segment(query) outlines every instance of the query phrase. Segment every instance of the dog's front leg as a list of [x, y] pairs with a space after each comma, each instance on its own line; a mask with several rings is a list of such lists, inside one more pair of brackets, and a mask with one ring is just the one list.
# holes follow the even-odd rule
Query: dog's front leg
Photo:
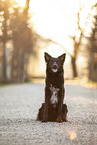
[[48, 93], [46, 92], [48, 92], [46, 88], [45, 91], [45, 103], [43, 115], [43, 119], [42, 122], [47, 122], [48, 120], [48, 108], [49, 102]]
[[59, 96], [58, 103], [58, 116], [57, 114], [58, 118], [57, 116], [57, 122], [62, 122], [62, 113], [63, 101], [64, 95], [64, 91], [60, 90], [59, 94], [58, 98]]
[[62, 106], [63, 106], [60, 100], [58, 107], [58, 113], [57, 122], [62, 122], [62, 118], [61, 113], [62, 115]]

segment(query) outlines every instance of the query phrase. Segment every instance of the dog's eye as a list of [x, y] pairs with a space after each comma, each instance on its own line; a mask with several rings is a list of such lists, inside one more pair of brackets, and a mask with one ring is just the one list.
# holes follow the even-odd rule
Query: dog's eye
[[52, 63], [53, 63], [53, 60], [49, 61]]

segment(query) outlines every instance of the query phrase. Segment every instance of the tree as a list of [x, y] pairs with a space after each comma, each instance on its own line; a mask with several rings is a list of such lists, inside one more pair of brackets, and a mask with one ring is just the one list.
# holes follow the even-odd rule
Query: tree
[[[87, 19], [83, 20], [83, 16], [80, 15], [83, 13], [84, 7], [80, 7], [78, 13], [77, 11], [77, 15], [76, 19], [77, 17], [76, 24], [77, 28], [76, 28], [74, 33], [72, 37], [70, 34], [70, 37], [73, 41], [74, 50], [74, 54], [75, 55], [71, 56], [71, 60], [73, 72], [73, 77], [78, 77], [77, 68], [76, 63], [77, 55], [79, 51], [80, 45], [81, 47], [83, 37], [87, 37], [85, 33], [86, 31], [86, 27], [87, 29], [90, 18], [92, 22], [91, 16], [92, 18], [93, 16], [91, 14], [91, 12], [88, 13], [86, 18]], [[84, 23], [84, 28], [81, 24], [81, 21], [85, 22]], [[92, 10], [92, 6], [90, 9]], [[90, 28], [91, 30], [91, 25]]]
[[1, 22], [1, 31], [2, 35], [1, 38], [1, 42], [3, 42], [3, 58], [2, 73], [2, 77], [3, 81], [6, 81], [7, 78], [6, 73], [6, 42], [8, 41], [9, 37], [8, 32], [7, 34], [9, 27], [9, 22], [8, 24], [9, 18], [9, 9], [11, 5], [11, 2], [10, 1], [0, 0], [0, 12], [1, 16], [0, 14], [1, 19], [0, 24]]
[[96, 12], [96, 13], [94, 17], [94, 28], [92, 30], [92, 34], [90, 38], [89, 37], [90, 44], [89, 49], [90, 53], [90, 57], [89, 70], [89, 79], [93, 81], [97, 81], [97, 2], [93, 7], [94, 10], [95, 8]]
[[12, 16], [11, 24], [12, 34], [13, 46], [12, 61], [11, 71], [12, 81], [16, 80], [20, 82], [23, 82], [25, 77], [27, 80], [27, 67], [29, 60], [31, 54], [35, 54], [33, 53], [35, 40], [34, 37], [34, 33], [30, 27], [28, 26], [29, 14], [28, 16], [29, 4], [30, 0], [27, 0], [25, 6], [25, 7], [21, 12], [21, 8], [18, 7], [13, 9], [14, 10]]
[[[34, 39], [35, 34], [33, 30], [29, 26], [29, 12], [28, 14], [29, 8], [29, 4], [30, 0], [26, 0], [26, 3], [24, 8], [19, 7], [13, 0], [0, 0], [0, 28], [1, 26], [0, 35], [0, 42], [4, 43], [3, 44], [3, 58], [2, 71], [3, 81], [7, 81], [6, 70], [7, 65], [6, 62], [6, 45], [8, 40], [11, 40], [10, 44], [11, 43], [13, 43], [13, 47], [11, 53], [10, 52], [11, 76], [11, 81], [16, 81], [23, 82], [25, 77], [27, 77], [27, 67], [29, 60], [30, 56], [35, 54], [34, 51], [34, 44], [36, 40], [37, 39]], [[15, 3], [15, 7], [14, 5]]]
[[[81, 26], [80, 20], [81, 21], [80, 15], [81, 15], [82, 8], [80, 8], [77, 14], [77, 19], [76, 23], [77, 25], [77, 30], [76, 28], [75, 33], [73, 36], [69, 36], [72, 38], [74, 46], [74, 54], [75, 55], [71, 56], [71, 60], [73, 72], [73, 77], [78, 77], [77, 69], [76, 64], [77, 54], [79, 50], [80, 46], [82, 42], [82, 39], [84, 35], [84, 30]], [[78, 37], [77, 35], [78, 33]]]

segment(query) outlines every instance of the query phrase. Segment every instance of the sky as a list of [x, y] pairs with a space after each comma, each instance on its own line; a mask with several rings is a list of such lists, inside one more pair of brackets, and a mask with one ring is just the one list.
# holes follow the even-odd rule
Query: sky
[[[76, 15], [78, 11], [80, 6], [83, 7], [82, 18], [81, 24], [84, 29], [85, 25], [85, 21], [89, 11], [91, 14], [90, 10], [90, 6], [96, 2], [96, 0], [58, 0], [30, 0], [30, 11], [32, 15], [31, 21], [32, 21], [34, 29], [38, 33], [44, 37], [49, 38], [55, 41], [60, 43], [60, 44], [64, 45], [65, 48], [69, 50], [70, 53], [72, 53], [73, 49], [73, 45], [71, 40], [69, 36], [74, 34], [77, 27], [76, 22]], [[26, 0], [16, 0], [19, 4], [20, 6], [24, 6]], [[90, 32], [90, 28], [91, 22], [90, 22], [87, 27], [86, 29], [85, 27], [86, 33], [89, 32]], [[79, 34], [76, 30], [76, 35], [80, 35]]]

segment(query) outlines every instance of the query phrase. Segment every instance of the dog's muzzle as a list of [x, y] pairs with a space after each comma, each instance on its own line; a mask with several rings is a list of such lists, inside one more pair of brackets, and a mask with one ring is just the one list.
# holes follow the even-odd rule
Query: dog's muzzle
[[55, 74], [58, 70], [58, 67], [56, 63], [55, 62], [52, 68], [52, 70]]

